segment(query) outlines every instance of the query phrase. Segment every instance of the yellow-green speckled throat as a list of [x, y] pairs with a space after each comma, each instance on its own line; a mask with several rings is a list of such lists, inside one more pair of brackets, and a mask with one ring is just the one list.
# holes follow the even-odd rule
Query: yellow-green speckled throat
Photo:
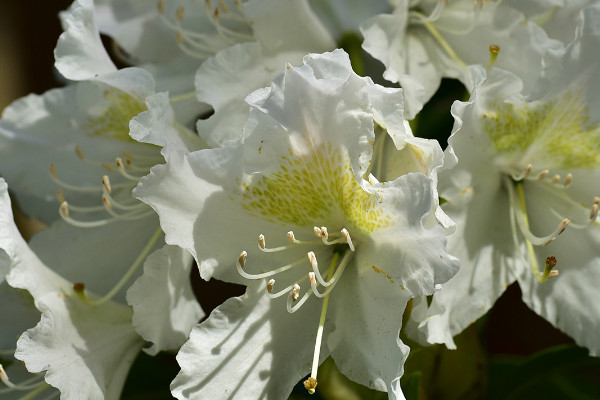
[[289, 149], [289, 155], [280, 157], [279, 162], [279, 170], [250, 184], [242, 184], [242, 207], [251, 214], [262, 217], [272, 222], [311, 227], [319, 224], [331, 227], [335, 225], [359, 230], [368, 234], [377, 228], [389, 226], [393, 223], [391, 215], [386, 214], [379, 204], [381, 200], [377, 195], [366, 192], [355, 179], [348, 155], [339, 148], [334, 148], [329, 142], [308, 154], [297, 156]]
[[511, 159], [517, 158], [526, 160], [535, 166], [537, 160], [542, 162], [546, 167], [567, 170], [582, 168], [593, 168], [600, 165], [600, 124], [590, 122], [587, 107], [584, 102], [583, 90], [569, 90], [550, 100], [525, 103], [521, 106], [510, 103], [502, 103], [483, 113], [484, 127], [492, 141], [497, 152], [509, 155]]
[[108, 106], [101, 116], [88, 118], [88, 123], [85, 129], [89, 136], [98, 136], [126, 141], [134, 141], [129, 135], [129, 121], [140, 113], [146, 110], [145, 104], [133, 96], [117, 89], [109, 89], [104, 92], [104, 96]]

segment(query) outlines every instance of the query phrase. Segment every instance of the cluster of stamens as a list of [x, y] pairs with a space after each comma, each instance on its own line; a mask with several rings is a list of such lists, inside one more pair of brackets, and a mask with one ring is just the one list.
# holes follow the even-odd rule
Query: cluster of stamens
[[[59, 178], [57, 167], [55, 163], [50, 164], [50, 175], [53, 181], [62, 188], [57, 191], [57, 199], [60, 205], [59, 210], [60, 216], [67, 222], [75, 226], [89, 228], [103, 226], [117, 221], [134, 220], [152, 215], [152, 211], [145, 205], [130, 196], [131, 191], [138, 182], [140, 178], [148, 173], [151, 166], [161, 160], [154, 157], [135, 155], [125, 151], [122, 157], [116, 157], [114, 164], [90, 160], [85, 157], [81, 148], [77, 145], [76, 152], [79, 158], [85, 163], [98, 166], [110, 173], [118, 173], [121, 178], [117, 184], [112, 184], [108, 175], [103, 175], [99, 186], [80, 186], [67, 183]], [[97, 205], [85, 206], [68, 204], [64, 190], [77, 193], [98, 193], [102, 202]], [[81, 220], [71, 217], [71, 211], [88, 216], [98, 213], [109, 214], [108, 218], [104, 217]], [[121, 195], [122, 199], [117, 199], [116, 195]]]
[[234, 0], [233, 7], [228, 6], [226, 2], [222, 0], [214, 7], [211, 0], [205, 0], [204, 9], [208, 20], [214, 28], [217, 33], [207, 32], [198, 32], [187, 29], [183, 26], [185, 11], [184, 6], [177, 7], [173, 20], [165, 15], [165, 0], [159, 0], [157, 6], [161, 20], [167, 27], [175, 33], [178, 47], [185, 53], [195, 58], [206, 59], [226, 47], [234, 44], [253, 40], [250, 27], [241, 11], [241, 4], [239, 0]]
[[[263, 252], [268, 253], [279, 252], [303, 246], [313, 246], [317, 245], [334, 246], [332, 259], [325, 279], [321, 272], [315, 251], [307, 251], [308, 263], [310, 267], [309, 271], [299, 279], [280, 290], [275, 292], [276, 281], [273, 277], [286, 271], [296, 268], [307, 261], [304, 257], [267, 272], [256, 274], [251, 274], [245, 271], [248, 255], [246, 251], [242, 251], [238, 258], [236, 263], [238, 271], [244, 278], [255, 280], [268, 279], [266, 286], [266, 293], [271, 298], [277, 298], [287, 294], [287, 311], [294, 314], [308, 299], [312, 295], [323, 299], [321, 315], [316, 337], [311, 376], [303, 383], [310, 394], [315, 393], [318, 364], [326, 312], [330, 293], [339, 281], [346, 267], [354, 254], [355, 248], [349, 233], [344, 227], [339, 234], [330, 235], [326, 227], [314, 227], [313, 232], [318, 240], [302, 241], [296, 239], [294, 232], [290, 230], [287, 234], [288, 245], [271, 248], [267, 247], [264, 235], [258, 235], [258, 248]], [[302, 284], [308, 278], [310, 286], [302, 293]], [[347, 246], [346, 250], [340, 251], [338, 246]]]
[[[506, 178], [506, 185], [509, 195], [511, 218], [511, 224], [513, 232], [513, 239], [519, 249], [516, 225], [525, 240], [533, 273], [538, 281], [543, 282], [550, 277], [557, 276], [559, 271], [553, 270], [557, 262], [555, 256], [550, 256], [546, 259], [544, 271], [540, 273], [537, 263], [533, 246], [545, 246], [555, 240], [568, 226], [579, 229], [583, 229], [594, 223], [598, 217], [600, 198], [595, 195], [589, 210], [571, 198], [564, 190], [572, 184], [573, 176], [569, 172], [563, 179], [559, 174], [551, 175], [549, 170], [545, 169], [535, 174], [531, 173], [534, 167], [529, 163], [520, 174], [512, 174], [512, 180]], [[580, 210], [583, 218], [588, 220], [584, 223], [571, 221], [550, 205], [547, 208], [553, 216], [561, 220], [554, 231], [544, 236], [536, 236], [531, 232], [527, 212], [523, 184], [525, 180], [543, 182], [542, 188], [548, 189], [548, 196], [559, 200], [568, 205], [571, 209]]]

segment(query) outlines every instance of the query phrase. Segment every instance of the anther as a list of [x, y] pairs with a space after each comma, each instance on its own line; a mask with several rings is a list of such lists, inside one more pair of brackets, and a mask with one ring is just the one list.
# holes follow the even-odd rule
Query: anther
[[322, 237], [321, 233], [321, 229], [319, 227], [315, 226], [313, 229], [313, 231], [315, 235], [317, 238], [321, 238]]
[[238, 262], [242, 269], [243, 268], [244, 268], [246, 263], [247, 257], [247, 253], [246, 251], [242, 251], [239, 256], [238, 258]]
[[298, 284], [294, 284], [292, 287], [290, 294], [292, 301], [297, 301], [300, 295], [300, 287]]
[[591, 209], [590, 215], [590, 219], [592, 220], [596, 219], [597, 216], [599, 211], [599, 204], [597, 203], [593, 203]]
[[566, 218], [559, 224], [559, 228], [557, 234], [558, 235], [560, 235], [566, 228], [570, 222], [570, 220]]
[[538, 176], [539, 181], [540, 180], [544, 180], [549, 174], [551, 172], [547, 169], [542, 171], [541, 171]]
[[179, 22], [181, 22], [183, 21], [184, 13], [184, 6], [181, 6], [177, 8], [176, 13], [176, 17]]
[[221, 0], [219, 3], [220, 8], [223, 9], [223, 12], [227, 13], [229, 10], [228, 6], [226, 4], [223, 0]]
[[69, 212], [68, 203], [65, 201], [63, 201], [60, 206], [59, 208], [59, 212], [61, 216], [61, 217], [69, 219]]
[[275, 279], [270, 279], [267, 283], [266, 289], [269, 294], [273, 294], [272, 293], [275, 283]]
[[179, 44], [183, 44], [184, 42], [184, 40], [183, 35], [181, 31], [177, 31], [176, 34], [176, 39]]
[[291, 243], [295, 243], [296, 241], [295, 236], [293, 232], [294, 231], [291, 231], [287, 232], [287, 237], [289, 242]]
[[112, 205], [110, 201], [106, 195], [104, 194], [102, 194], [102, 201], [105, 206], [109, 208], [112, 208]]
[[341, 233], [343, 237], [348, 245], [351, 251], [355, 251], [355, 249], [349, 233], [346, 229], [347, 228], [343, 228], [341, 231]]
[[109, 177], [106, 175], [105, 174], [102, 178], [102, 185], [106, 192], [110, 194], [112, 192]]
[[55, 163], [51, 163], [50, 166], [50, 174], [54, 179], [58, 179], [58, 175], [56, 165]]
[[158, 10], [160, 14], [164, 14], [165, 9], [164, 8], [164, 0], [159, 0], [157, 6]]
[[489, 56], [488, 68], [492, 68], [495, 63], [497, 59], [498, 55], [500, 51], [500, 47], [497, 45], [493, 44], [489, 46], [490, 58]]
[[573, 180], [573, 175], [570, 173], [568, 173], [564, 180], [563, 185], [566, 188], [570, 186]]
[[63, 204], [61, 203], [65, 202], [64, 192], [60, 189], [58, 190], [57, 191], [56, 196], [59, 204]]
[[551, 183], [555, 184], [556, 183], [559, 181], [560, 181], [561, 176], [557, 174], [553, 176], [551, 180]]
[[321, 229], [321, 237], [326, 240], [329, 238], [328, 232], [327, 228], [323, 226], [323, 227], [319, 228]]
[[85, 158], [82, 150], [80, 146], [76, 145], [78, 146], [75, 146], [75, 150], [78, 157], [82, 160], [86, 159]]
[[309, 393], [310, 394], [314, 394], [316, 389], [317, 384], [317, 380], [315, 378], [311, 377], [308, 378], [308, 379], [303, 382], [303, 384], [305, 388]]
[[549, 278], [558, 276], [559, 275], [559, 271], [553, 269], [557, 264], [557, 260], [555, 256], [551, 255], [552, 256], [547, 257], [545, 261], [545, 265], [544, 272], [542, 277], [543, 281], [544, 281]]
[[258, 238], [258, 245], [261, 250], [264, 250], [266, 246], [264, 234], [260, 234]]

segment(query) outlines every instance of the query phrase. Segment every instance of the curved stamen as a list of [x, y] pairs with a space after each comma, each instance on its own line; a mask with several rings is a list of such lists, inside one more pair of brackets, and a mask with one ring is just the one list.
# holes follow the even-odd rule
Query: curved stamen
[[117, 157], [115, 160], [118, 172], [124, 177], [133, 181], [139, 181], [139, 179], [144, 175], [136, 176], [132, 175], [128, 173], [125, 169], [124, 164], [121, 158]]
[[[526, 239], [535, 245], [546, 245], [552, 241], [565, 230], [570, 222], [569, 219], [564, 218], [553, 232], [543, 237], [539, 237], [535, 235], [530, 231], [526, 213], [516, 213], [516, 218], [521, 232]], [[522, 182], [516, 182], [519, 204], [522, 211], [526, 209], [524, 192]], [[509, 197], [514, 199], [514, 195], [510, 193], [513, 191], [512, 185], [509, 184], [508, 191], [509, 189]]]
[[250, 274], [245, 271], [244, 270], [247, 258], [247, 251], [242, 251], [236, 262], [236, 267], [240, 275], [247, 279], [256, 280], [267, 278], [286, 271], [303, 262], [305, 259], [300, 259], [276, 269], [268, 272], [257, 274]]
[[79, 159], [86, 163], [90, 165], [99, 166], [103, 168], [109, 172], [111, 174], [114, 170], [111, 165], [103, 162], [100, 162], [92, 160], [86, 158], [81, 147], [77, 145], [75, 148], [76, 153]]
[[161, 228], [158, 228], [142, 250], [136, 259], [119, 281], [107, 294], [98, 300], [90, 301], [85, 295], [83, 283], [76, 283], [73, 287], [74, 291], [83, 303], [89, 306], [99, 306], [109, 301], [120, 291], [133, 275], [149, 254], [160, 237], [162, 233]]
[[306, 291], [300, 300], [298, 301], [300, 286], [295, 283], [288, 297], [287, 301], [287, 305], [286, 305], [288, 313], [293, 313], [297, 311], [308, 299], [312, 293], [311, 291]]
[[47, 385], [42, 379], [40, 382], [39, 377], [31, 378], [38, 381], [30, 385], [29, 382], [21, 384], [16, 384], [11, 382], [1, 363], [0, 365], [0, 380], [9, 388], [13, 390], [22, 391], [28, 391], [34, 389]]
[[[353, 253], [351, 251], [347, 251], [344, 255], [333, 276], [329, 275], [328, 278], [328, 282], [329, 284], [325, 292], [321, 293], [317, 290], [317, 283], [315, 279], [315, 275], [313, 272], [309, 273], [309, 277], [312, 291], [317, 297], [321, 298], [325, 297], [333, 290], [345, 268], [348, 264], [350, 260]], [[337, 261], [337, 257], [332, 258], [332, 266], [334, 266]], [[335, 256], [340, 256], [337, 252]]]
[[294, 283], [279, 291], [275, 293], [272, 293], [272, 291], [276, 282], [275, 279], [271, 279], [267, 284], [267, 295], [272, 299], [280, 297], [290, 292], [294, 287], [294, 285], [298, 285], [307, 279], [307, 276], [305, 275]]
[[83, 186], [78, 186], [69, 184], [59, 179], [58, 176], [56, 165], [55, 163], [50, 163], [50, 175], [52, 180], [58, 185], [64, 188], [72, 191], [85, 192], [100, 192], [102, 189], [98, 186], [87, 187]]

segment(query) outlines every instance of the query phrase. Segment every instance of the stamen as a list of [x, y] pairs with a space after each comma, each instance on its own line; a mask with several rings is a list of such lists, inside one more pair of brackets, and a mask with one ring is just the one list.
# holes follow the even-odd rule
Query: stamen
[[319, 227], [315, 226], [313, 229], [314, 233], [317, 238], [321, 238], [322, 236], [321, 229]]
[[112, 190], [110, 183], [109, 177], [106, 175], [105, 174], [102, 178], [102, 186], [104, 191], [109, 194], [113, 191]]
[[270, 279], [267, 284], [266, 289], [269, 294], [272, 294], [273, 288], [275, 284], [275, 279]]
[[139, 179], [143, 176], [134, 176], [130, 174], [126, 171], [122, 160], [120, 157], [116, 157], [115, 161], [116, 163], [117, 169], [120, 174], [126, 178], [135, 181], [139, 181]]
[[283, 266], [274, 270], [263, 273], [257, 274], [250, 274], [245, 271], [244, 270], [247, 258], [247, 251], [242, 251], [239, 256], [236, 263], [237, 270], [240, 275], [247, 279], [256, 280], [262, 279], [273, 276], [279, 273], [284, 272], [303, 262], [305, 259], [299, 259], [292, 263]]
[[556, 176], [555, 174], [551, 180], [551, 183], [556, 184], [561, 179], [560, 175], [556, 174]]
[[590, 220], [595, 220], [598, 215], [599, 209], [599, 204], [595, 202], [592, 205], [590, 213]]
[[514, 181], [520, 181], [526, 179], [529, 175], [532, 169], [532, 164], [528, 164], [524, 170], [522, 171], [520, 175], [513, 175], [512, 177]]
[[287, 237], [290, 243], [296, 243], [295, 235], [294, 235], [293, 231], [289, 231], [288, 233], [287, 231]]
[[179, 22], [182, 22], [184, 17], [184, 10], [185, 12], [184, 6], [179, 6], [176, 11], [176, 17]]
[[[297, 292], [299, 297], [300, 286], [298, 284], [294, 284], [290, 293], [287, 300], [287, 305], [286, 305], [288, 313], [293, 313], [297, 311], [308, 299], [312, 293], [311, 291], [307, 291], [299, 301], [297, 301], [298, 297], [294, 293], [294, 288], [298, 288]], [[295, 301], [295, 303], [292, 307], [292, 305]]]
[[355, 248], [351, 239], [349, 232], [344, 228], [341, 231], [342, 236], [345, 240], [349, 247], [351, 251], [355, 252]]
[[498, 55], [500, 51], [500, 47], [497, 45], [493, 44], [489, 46], [489, 50], [490, 54], [488, 65], [488, 69], [491, 69], [495, 63], [497, 59]]
[[[329, 283], [327, 289], [321, 294], [317, 289], [316, 282], [313, 278], [311, 281], [311, 287], [312, 291], [317, 297], [322, 298], [326, 297], [333, 289], [337, 283], [345, 268], [348, 264], [352, 257], [353, 252], [347, 251], [344, 255], [333, 275], [329, 274], [327, 282]], [[333, 272], [331, 269], [337, 262], [338, 256], [339, 258], [339, 253], [335, 253], [330, 268], [330, 271]], [[309, 280], [310, 278], [310, 273], [309, 274]]]
[[55, 163], [50, 163], [50, 175], [53, 181], [58, 185], [66, 189], [79, 192], [97, 192], [101, 191], [101, 187], [88, 187], [72, 185], [65, 182], [59, 179], [58, 176], [56, 165]]
[[325, 243], [329, 237], [328, 231], [326, 227], [322, 226], [324, 227], [321, 227], [321, 238], [322, 238]]
[[84, 154], [83, 151], [80, 146], [76, 145], [75, 148], [76, 153], [79, 159], [88, 164], [96, 166], [99, 166], [105, 169], [110, 173], [111, 173], [115, 170], [109, 164], [102, 162], [95, 161], [87, 159]]
[[39, 379], [36, 383], [27, 385], [25, 384], [16, 384], [10, 381], [10, 380], [1, 363], [0, 366], [0, 380], [9, 388], [13, 390], [22, 391], [28, 391], [34, 389], [38, 389], [40, 386], [45, 387], [46, 383], [43, 381], [40, 382]]
[[[312, 287], [312, 280], [314, 280], [315, 275], [321, 285], [326, 287], [331, 285], [334, 282], [325, 282], [321, 275], [318, 267], [318, 263], [315, 255], [314, 252], [310, 251], [307, 255], [313, 271], [309, 273], [309, 277], [310, 277], [312, 273], [311, 284]], [[339, 253], [335, 253], [333, 258], [335, 258], [339, 257]]]
[[[519, 196], [518, 200], [521, 213], [516, 213], [515, 210], [514, 204], [516, 200], [514, 194], [513, 183], [507, 178], [505, 181], [509, 194], [510, 214], [511, 228], [513, 232], [513, 238], [516, 248], [520, 248], [516, 234], [515, 219], [516, 219], [520, 226], [521, 232], [525, 237], [525, 242], [529, 256], [530, 263], [534, 276], [538, 282], [542, 283], [546, 281], [549, 277], [558, 275], [558, 271], [551, 271], [551, 269], [545, 268], [544, 273], [540, 273], [535, 252], [533, 246], [533, 244], [526, 234], [526, 231], [530, 233], [524, 194], [522, 186], [522, 182], [515, 182]], [[564, 219], [559, 225], [558, 234], [562, 233], [562, 232], [568, 223], [568, 219]], [[546, 263], [550, 262], [552, 264], [551, 258], [548, 258]], [[523, 261], [526, 263], [523, 256]], [[555, 266], [556, 262], [552, 265]]]
[[295, 302], [299, 297], [300, 291], [300, 287], [298, 284], [294, 284], [290, 293], [290, 298]]
[[545, 169], [538, 174], [538, 178], [540, 181], [545, 180], [548, 175], [549, 175], [550, 171], [547, 169]]
[[111, 300], [124, 286], [133, 275], [146, 258], [153, 248], [155, 244], [162, 234], [161, 228], [158, 228], [140, 253], [136, 259], [116, 285], [105, 295], [100, 299], [93, 301], [88, 300], [84, 293], [85, 289], [84, 283], [75, 283], [73, 289], [77, 295], [82, 301], [85, 304], [89, 306], [99, 306]]
[[265, 240], [265, 238], [263, 234], [260, 234], [258, 240], [258, 245], [261, 250], [264, 250], [266, 245]]
[[[535, 245], [540, 245], [544, 246], [555, 240], [557, 236], [561, 234], [566, 228], [570, 222], [569, 219], [564, 218], [553, 232], [543, 237], [536, 236], [530, 231], [526, 211], [525, 199], [522, 182], [517, 182], [516, 184], [519, 197], [520, 208], [522, 212], [515, 215], [521, 232], [526, 239]], [[509, 192], [512, 192], [512, 186], [509, 182]]]
[[566, 188], [568, 188], [571, 184], [573, 180], [573, 175], [570, 173], [568, 173], [564, 180], [563, 185]]

